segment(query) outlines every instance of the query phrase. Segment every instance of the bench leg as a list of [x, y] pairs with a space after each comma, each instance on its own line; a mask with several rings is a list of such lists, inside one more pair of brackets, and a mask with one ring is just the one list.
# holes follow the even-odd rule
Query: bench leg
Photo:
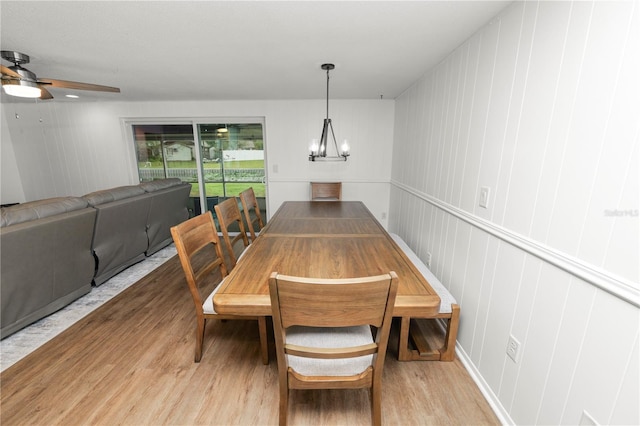
[[[445, 361], [453, 361], [455, 358], [455, 348], [459, 324], [460, 308], [458, 304], [452, 304], [452, 310], [451, 315], [447, 320], [447, 326], [442, 348], [436, 350], [431, 348], [424, 336], [417, 322], [412, 322], [410, 317], [402, 317], [401, 320], [398, 351], [398, 361], [405, 361], [419, 360], [428, 361], [436, 360]], [[410, 349], [409, 344], [410, 337], [417, 349]]]
[[451, 317], [448, 322], [443, 348], [440, 349], [440, 361], [453, 361], [455, 357], [455, 348], [459, 324], [460, 308], [458, 304], [452, 304], [452, 313]]

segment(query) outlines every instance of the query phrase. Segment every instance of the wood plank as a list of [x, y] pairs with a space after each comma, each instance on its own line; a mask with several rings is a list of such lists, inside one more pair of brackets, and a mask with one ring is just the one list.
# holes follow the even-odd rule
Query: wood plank
[[382, 274], [394, 270], [400, 278], [400, 284], [393, 316], [429, 317], [438, 313], [440, 299], [431, 287], [425, 287], [419, 275], [413, 272], [414, 265], [401, 257], [393, 256], [385, 256], [388, 241], [383, 237], [365, 239], [350, 239], [330, 237], [296, 238], [279, 238], [262, 235], [254, 243], [225, 281], [213, 300], [217, 311], [223, 314], [248, 315], [270, 315], [270, 303], [268, 295], [268, 277], [272, 271], [295, 276], [333, 278], [350, 278]]
[[424, 335], [418, 327], [415, 321], [411, 321], [410, 330], [410, 337], [420, 357], [434, 356], [433, 360], [439, 360], [439, 351], [438, 353], [432, 348]]
[[[194, 364], [195, 324], [192, 301], [177, 256], [34, 352], [0, 374], [1, 424], [220, 424], [231, 425], [254, 424], [278, 424], [278, 376], [273, 347], [271, 364], [264, 366], [261, 359], [256, 321], [211, 322], [207, 327], [202, 361]], [[458, 359], [450, 363], [404, 363], [396, 361], [394, 352], [386, 357], [383, 379], [382, 418], [384, 424], [459, 424], [498, 425], [498, 420]], [[329, 390], [325, 391], [292, 391], [289, 414], [290, 424], [339, 424], [370, 425], [368, 392], [364, 391]], [[397, 349], [398, 329], [394, 325], [389, 346], [391, 352]]]
[[335, 218], [292, 218], [274, 222], [266, 234], [293, 235], [303, 234], [312, 235], [371, 235], [380, 234], [380, 229], [378, 223], [372, 218], [368, 219], [356, 218], [343, 218], [339, 219]]

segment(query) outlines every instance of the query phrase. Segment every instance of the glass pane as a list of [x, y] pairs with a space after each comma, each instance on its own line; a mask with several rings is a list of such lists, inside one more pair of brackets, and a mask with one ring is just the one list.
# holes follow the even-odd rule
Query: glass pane
[[[138, 160], [140, 182], [171, 177], [177, 177], [191, 184], [190, 209], [192, 216], [202, 213], [200, 193], [202, 189], [206, 205], [205, 210], [212, 210], [219, 200], [238, 195], [247, 188], [252, 187], [266, 218], [265, 183], [263, 133], [262, 123], [217, 123], [213, 124], [199, 124], [197, 139], [193, 133], [193, 124], [136, 124], [132, 125]], [[199, 170], [202, 170], [202, 181], [199, 181]]]
[[199, 124], [199, 130], [203, 148], [203, 163], [207, 196], [230, 197], [235, 195], [252, 186], [257, 197], [265, 198], [265, 188], [264, 179], [265, 175], [262, 124], [258, 123], [226, 123], [221, 124]]
[[204, 190], [207, 202], [216, 205], [220, 197], [224, 197], [223, 177], [222, 168], [222, 133], [217, 130], [225, 127], [222, 125], [199, 125], [198, 129], [201, 146], [201, 157], [203, 170], [204, 184]]
[[192, 184], [190, 204], [190, 211], [200, 210], [198, 181], [195, 157], [195, 146], [192, 125], [188, 124], [146, 124], [132, 126], [137, 152], [139, 177], [141, 182], [172, 177], [177, 177]]

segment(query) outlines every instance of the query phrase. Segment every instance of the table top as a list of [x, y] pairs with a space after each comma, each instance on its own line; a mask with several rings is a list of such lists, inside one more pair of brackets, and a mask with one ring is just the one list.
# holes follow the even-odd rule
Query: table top
[[222, 284], [213, 301], [216, 311], [222, 314], [245, 315], [271, 315], [268, 280], [272, 272], [295, 276], [333, 278], [350, 278], [382, 274], [394, 270], [400, 279], [393, 316], [428, 317], [438, 312], [441, 299], [362, 202], [349, 201], [285, 202], [262, 230], [259, 237], [248, 247], [236, 266]]

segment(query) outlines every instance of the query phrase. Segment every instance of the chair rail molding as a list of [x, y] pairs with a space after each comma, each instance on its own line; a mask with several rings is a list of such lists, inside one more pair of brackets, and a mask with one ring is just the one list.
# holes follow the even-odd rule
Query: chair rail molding
[[401, 190], [411, 194], [489, 234], [514, 246], [542, 260], [635, 306], [640, 308], [640, 289], [637, 284], [623, 278], [613, 275], [602, 269], [522, 235], [465, 211], [436, 198], [397, 181], [392, 179], [391, 185]]

